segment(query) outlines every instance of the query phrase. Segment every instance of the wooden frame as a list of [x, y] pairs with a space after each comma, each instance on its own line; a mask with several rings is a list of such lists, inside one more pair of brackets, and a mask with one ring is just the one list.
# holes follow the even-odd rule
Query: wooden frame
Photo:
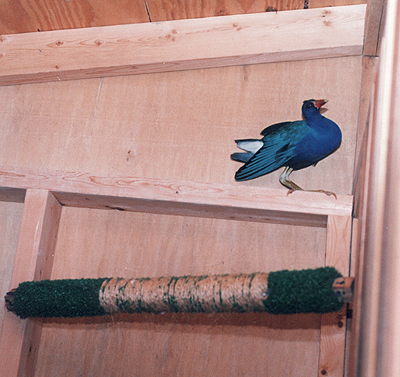
[[[50, 278], [59, 222], [61, 214], [61, 206], [51, 193], [45, 190], [32, 189], [26, 191], [23, 215], [11, 282], [11, 285], [16, 285], [25, 280], [38, 280]], [[1, 333], [0, 345], [2, 356], [1, 366], [5, 375], [12, 376], [28, 376], [33, 373], [41, 332], [41, 320], [27, 321], [16, 321], [8, 311], [5, 316]]]
[[[139, 211], [187, 216], [196, 216], [251, 221], [298, 224], [323, 227], [327, 227], [326, 256], [326, 265], [334, 265], [343, 275], [348, 276], [350, 238], [351, 232], [352, 196], [340, 195], [337, 199], [320, 194], [305, 192], [297, 192], [288, 196], [286, 190], [263, 189], [259, 188], [185, 182], [170, 182], [146, 179], [97, 177], [83, 174], [37, 173], [30, 171], [17, 171], [2, 169], [0, 175], [0, 200], [17, 200], [21, 198], [21, 191], [25, 192], [23, 217], [10, 289], [22, 281], [46, 279], [50, 276], [62, 206], [74, 206], [115, 210]], [[41, 327], [41, 320], [21, 320], [11, 313], [7, 313], [3, 323], [2, 334], [0, 341], [0, 365], [8, 376], [29, 376], [34, 374], [35, 356], [40, 341]], [[319, 365], [320, 373], [339, 377], [343, 375], [345, 340], [345, 308], [340, 313], [322, 314]], [[14, 364], [8, 360], [19, 360]]]
[[[356, 55], [361, 55], [363, 47], [365, 5], [321, 9], [211, 18], [205, 19], [58, 31], [0, 36], [0, 86], [26, 83], [203, 68]], [[42, 279], [50, 276], [62, 205], [115, 210], [148, 212], [182, 216], [193, 216], [323, 227], [327, 229], [326, 252], [326, 264], [334, 266], [343, 274], [348, 276], [353, 196], [339, 195], [337, 201], [332, 197], [300, 191], [288, 196], [286, 191], [253, 187], [144, 179], [127, 177], [111, 178], [79, 173], [43, 172], [2, 168], [0, 174], [0, 200], [25, 202], [20, 235], [11, 283], [11, 289], [23, 280]], [[0, 342], [0, 366], [8, 376], [33, 375], [37, 348], [40, 341], [41, 320], [20, 320], [9, 312], [4, 320]], [[322, 315], [318, 374], [342, 377], [343, 371], [346, 325], [345, 312]], [[376, 36], [376, 23], [368, 22], [366, 34]], [[202, 50], [205, 38], [212, 38], [216, 43]], [[371, 40], [371, 55], [376, 54], [378, 39]], [[294, 43], [286, 36], [288, 31], [299, 36]], [[311, 25], [312, 35], [304, 25]], [[77, 50], [82, 58], [76, 60]], [[269, 43], [265, 43], [266, 36], [270, 36]], [[9, 359], [18, 361], [10, 364]]]

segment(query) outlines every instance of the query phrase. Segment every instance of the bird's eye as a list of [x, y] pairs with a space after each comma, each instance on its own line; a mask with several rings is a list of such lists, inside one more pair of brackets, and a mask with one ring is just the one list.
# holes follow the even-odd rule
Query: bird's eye
[[306, 106], [308, 109], [312, 107], [313, 106], [312, 103], [308, 103]]

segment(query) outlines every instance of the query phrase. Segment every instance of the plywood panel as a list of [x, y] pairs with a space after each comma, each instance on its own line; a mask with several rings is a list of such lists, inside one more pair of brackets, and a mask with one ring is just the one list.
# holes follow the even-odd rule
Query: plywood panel
[[351, 5], [362, 4], [366, 4], [368, 0], [308, 0], [309, 8], [316, 8], [327, 7], [342, 6]]
[[[48, 320], [44, 326], [36, 376], [54, 373], [65, 375], [142, 376], [165, 375], [190, 376], [219, 376], [264, 375], [287, 373], [294, 376], [301, 369], [303, 375], [317, 375], [320, 328], [320, 315], [277, 316], [265, 314], [235, 315], [166, 315], [150, 315], [118, 316], [114, 319]], [[312, 228], [218, 220], [70, 208], [64, 208], [54, 264], [52, 278], [114, 276], [150, 276], [278, 270], [284, 268], [301, 268], [316, 267], [324, 264], [326, 229]]]
[[[135, 277], [151, 277], [171, 275], [191, 275], [251, 272], [257, 271], [266, 272], [287, 268], [311, 268], [324, 265], [326, 229], [244, 222], [227, 220], [194, 218], [190, 217], [84, 209], [64, 207], [53, 270], [52, 278], [74, 278], [108, 276]], [[302, 253], [303, 247], [308, 253]]]
[[197, 2], [188, 0], [187, 1], [169, 0], [165, 1], [161, 0], [150, 0], [146, 2], [148, 8], [151, 21], [159, 21], [183, 19], [207, 17], [249, 13], [261, 13], [267, 11], [277, 11], [301, 9], [304, 8], [304, 0], [253, 0], [241, 1], [237, 0], [225, 1], [220, 1], [214, 0]]
[[0, 123], [0, 164], [10, 166], [20, 166], [37, 169], [50, 166], [51, 170], [80, 171], [109, 176], [125, 176], [262, 186], [279, 188], [278, 178], [280, 171], [248, 183], [234, 183], [233, 176], [240, 165], [230, 160], [229, 155], [236, 150], [234, 138], [259, 137], [259, 132], [268, 125], [279, 121], [300, 119], [302, 101], [311, 98], [328, 98], [327, 110], [324, 114], [337, 122], [343, 130], [343, 142], [339, 150], [316, 166], [293, 174], [295, 182], [307, 188], [331, 190], [339, 194], [351, 194], [361, 71], [361, 57], [342, 58], [270, 64], [253, 66], [168, 73], [57, 83], [40, 84], [0, 88], [0, 98], [3, 105]]
[[51, 30], [67, 29], [98, 26], [133, 23], [144, 22], [149, 22], [144, 1], [138, 0], [114, 0], [112, 3], [101, 0], [84, 0], [76, 1], [41, 0], [32, 2], [28, 0], [3, 0], [0, 5], [0, 34], [35, 32]]
[[[79, 170], [80, 165], [83, 169], [80, 160], [85, 160], [87, 145], [91, 140], [82, 133], [85, 129], [90, 134], [90, 129], [92, 125], [96, 101], [99, 90], [100, 80], [91, 80], [83, 82], [75, 81], [66, 84], [54, 85], [5, 87], [1, 92], [2, 112], [1, 126], [2, 137], [0, 142], [2, 146], [9, 145], [8, 157], [2, 160], [2, 164], [7, 164], [7, 160], [14, 161], [15, 166], [61, 166], [67, 162], [66, 169], [75, 166]], [[70, 151], [72, 146], [75, 152]]]
[[[178, 318], [169, 323], [167, 318], [159, 322], [154, 319], [146, 320], [137, 317], [131, 322], [109, 322], [101, 324], [68, 324], [63, 326], [58, 323], [49, 324], [54, 337], [43, 336], [43, 352], [38, 357], [47, 357], [47, 364], [39, 364], [36, 376], [53, 374], [75, 376], [99, 375], [104, 376], [192, 376], [254, 376], [279, 374], [283, 371], [289, 375], [295, 375], [300, 371], [307, 375], [317, 376], [316, 360], [313, 356], [317, 353], [316, 341], [318, 330], [318, 316], [295, 319], [286, 318], [285, 324], [274, 325], [274, 317], [262, 321], [258, 317], [248, 318], [251, 326], [244, 323], [226, 324], [226, 317], [220, 320], [221, 324], [216, 323], [217, 319], [210, 317], [192, 319], [198, 323], [180, 323]], [[45, 328], [44, 333], [49, 333], [50, 329]]]

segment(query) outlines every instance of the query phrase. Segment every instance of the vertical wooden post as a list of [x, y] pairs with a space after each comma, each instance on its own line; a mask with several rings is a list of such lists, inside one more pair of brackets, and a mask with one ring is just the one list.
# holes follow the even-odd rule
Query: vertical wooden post
[[359, 328], [359, 335], [357, 341], [357, 357], [354, 374], [365, 377], [400, 376], [400, 328], [398, 319], [400, 315], [400, 258], [399, 233], [400, 209], [399, 202], [400, 136], [399, 132], [400, 110], [400, 75], [400, 19], [398, 1], [388, 0], [385, 27], [382, 41], [377, 91], [374, 103], [374, 112], [371, 135], [372, 143], [366, 206], [362, 229], [365, 234], [365, 245], [360, 252], [364, 252], [362, 266], [362, 288], [357, 321]]
[[[376, 112], [373, 107], [377, 93], [377, 73], [375, 72], [373, 85], [371, 84], [370, 98], [368, 102], [368, 113], [364, 120], [366, 124], [362, 127], [365, 128], [364, 143], [363, 148], [361, 152], [362, 158], [359, 165], [359, 173], [355, 178], [354, 211], [353, 228], [352, 245], [353, 249], [352, 258], [352, 274], [355, 278], [354, 293], [354, 299], [352, 304], [353, 312], [351, 328], [349, 339], [348, 356], [347, 377], [353, 377], [357, 376], [357, 367], [359, 360], [360, 328], [360, 322], [362, 317], [369, 316], [371, 312], [362, 314], [361, 309], [362, 297], [364, 296], [363, 287], [365, 259], [365, 241], [368, 233], [366, 226], [369, 215], [368, 208], [377, 208], [371, 202], [370, 187], [369, 183], [371, 178], [372, 154], [374, 146], [371, 127], [374, 123]], [[380, 60], [376, 60], [374, 70], [377, 71]], [[372, 268], [368, 270], [372, 273]]]
[[[346, 306], [340, 312], [323, 314], [321, 317], [321, 333], [319, 363], [318, 376], [342, 377], [344, 372], [344, 361], [346, 333]], [[326, 256], [326, 266], [333, 266], [344, 276], [348, 276], [349, 270], [351, 232], [352, 220], [351, 216], [332, 216], [328, 216], [327, 231]]]
[[399, 175], [400, 163], [400, 134], [399, 130], [400, 114], [400, 18], [398, 1], [389, 0], [387, 4], [385, 31], [382, 44], [381, 62], [376, 107], [376, 120], [374, 124], [374, 146], [370, 185], [369, 206], [366, 226], [367, 232], [365, 251], [365, 260], [361, 311], [359, 351], [358, 375], [373, 376], [400, 376], [400, 327], [399, 323], [400, 309], [400, 235], [399, 231], [400, 211], [400, 179]]
[[[61, 205], [48, 190], [28, 189], [26, 193], [23, 213], [10, 287], [16, 288], [20, 282], [26, 281], [46, 279], [50, 278], [61, 212]], [[2, 375], [11, 377], [18, 376], [34, 376], [36, 358], [41, 332], [42, 320], [21, 320], [12, 313], [7, 312], [4, 318], [0, 341], [0, 369]]]

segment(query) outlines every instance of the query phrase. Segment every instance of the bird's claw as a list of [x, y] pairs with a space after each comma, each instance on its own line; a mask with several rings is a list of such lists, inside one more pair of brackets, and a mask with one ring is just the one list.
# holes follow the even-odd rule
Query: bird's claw
[[320, 192], [326, 194], [327, 196], [331, 196], [331, 195], [335, 197], [335, 199], [337, 199], [337, 195], [333, 192], [322, 190], [316, 190], [316, 192]]
[[289, 189], [287, 193], [287, 197], [288, 196], [294, 192], [297, 191], [305, 191], [302, 189]]
[[289, 189], [287, 193], [287, 197], [295, 191], [299, 191], [314, 192], [322, 193], [328, 196], [334, 196], [336, 200], [337, 199], [337, 195], [333, 192], [322, 190], [313, 190], [295, 189]]

